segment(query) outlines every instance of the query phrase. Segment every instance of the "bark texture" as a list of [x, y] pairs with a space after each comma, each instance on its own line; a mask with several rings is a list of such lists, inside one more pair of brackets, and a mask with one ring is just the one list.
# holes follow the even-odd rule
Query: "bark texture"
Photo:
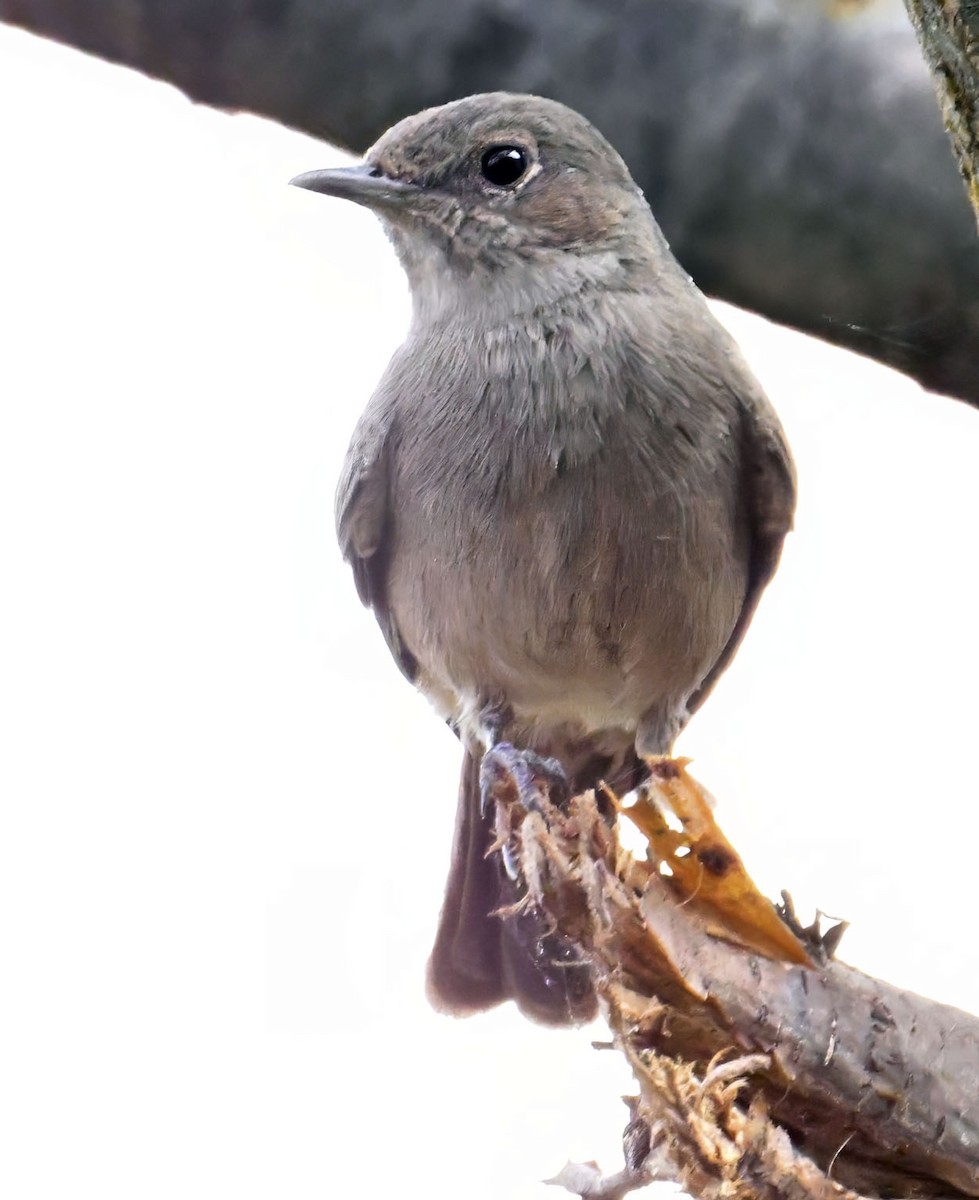
[[977, 220], [979, 220], [979, 6], [972, 0], [906, 0], [908, 10], [931, 68], [943, 115]]
[[171, 81], [202, 102], [265, 113], [358, 151], [394, 120], [418, 108], [480, 90], [500, 88], [546, 93], [583, 111], [611, 138], [632, 167], [678, 256], [705, 291], [897, 366], [930, 387], [979, 403], [979, 242], [916, 41], [903, 12], [883, 0], [606, 0], [562, 0], [534, 6], [510, 0], [369, 0], [109, 0], [0, 0], [0, 17]]
[[[675, 1178], [697, 1197], [832, 1196], [979, 1196], [979, 1020], [957, 1009], [902, 991], [830, 958], [822, 941], [808, 930], [810, 964], [783, 962], [739, 945], [694, 894], [682, 900], [655, 860], [638, 861], [623, 851], [592, 792], [557, 806], [547, 786], [521, 766], [496, 772], [498, 847], [510, 868], [517, 862], [526, 890], [523, 904], [541, 909], [589, 965], [617, 1044], [630, 1061], [641, 1088], [626, 1141], [626, 1175], [613, 1176], [605, 1193], [600, 1180], [575, 1177], [573, 1167], [558, 1181], [581, 1195], [621, 1195], [651, 1178]], [[661, 759], [649, 787], [653, 793], [698, 788], [680, 764]], [[649, 1138], [640, 1162], [635, 1153], [637, 1119], [645, 1125]]]

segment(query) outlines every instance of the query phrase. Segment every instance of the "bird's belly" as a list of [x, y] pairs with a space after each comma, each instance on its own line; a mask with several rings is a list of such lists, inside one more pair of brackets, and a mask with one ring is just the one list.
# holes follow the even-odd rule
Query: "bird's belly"
[[486, 705], [501, 704], [512, 709], [516, 726], [535, 742], [546, 740], [546, 731], [559, 729], [586, 734], [615, 729], [632, 735], [643, 716], [657, 706], [680, 709], [720, 655], [737, 618], [746, 590], [746, 573], [735, 529], [715, 529], [706, 537], [680, 538], [673, 520], [669, 537], [648, 518], [633, 528], [591, 529], [569, 546], [564, 534], [548, 535], [547, 522], [539, 522], [532, 533], [500, 523], [493, 538], [466, 555], [432, 554], [424, 539], [396, 555], [389, 581], [391, 605], [401, 634], [420, 665], [419, 684], [447, 719], [472, 727]]

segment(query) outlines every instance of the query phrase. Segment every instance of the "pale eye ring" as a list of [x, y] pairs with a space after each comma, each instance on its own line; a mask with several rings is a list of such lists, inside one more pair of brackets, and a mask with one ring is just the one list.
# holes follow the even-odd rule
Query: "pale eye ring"
[[499, 144], [488, 147], [480, 159], [480, 168], [483, 178], [496, 187], [512, 187], [525, 175], [530, 164], [530, 158], [526, 149], [518, 145]]

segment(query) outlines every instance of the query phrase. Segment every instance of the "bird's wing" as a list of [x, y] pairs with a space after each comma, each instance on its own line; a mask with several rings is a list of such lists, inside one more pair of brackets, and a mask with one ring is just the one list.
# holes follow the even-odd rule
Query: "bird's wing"
[[418, 664], [403, 643], [388, 604], [387, 579], [393, 536], [390, 501], [391, 460], [395, 433], [394, 408], [380, 392], [372, 401], [358, 423], [347, 452], [337, 489], [335, 507], [337, 537], [344, 558], [352, 567], [358, 593], [363, 603], [372, 609], [395, 661], [409, 680], [414, 681]]
[[764, 590], [777, 568], [785, 537], [792, 527], [796, 498], [796, 473], [788, 443], [778, 418], [760, 387], [749, 378], [739, 381], [735, 389], [742, 419], [743, 467], [742, 486], [745, 492], [751, 542], [748, 585], [742, 609], [729, 640], [715, 664], [688, 702], [688, 710], [691, 714], [702, 704], [738, 649]]

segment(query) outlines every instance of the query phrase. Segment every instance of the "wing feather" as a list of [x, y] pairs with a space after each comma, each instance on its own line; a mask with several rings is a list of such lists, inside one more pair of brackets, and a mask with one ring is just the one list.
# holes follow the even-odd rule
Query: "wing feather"
[[796, 500], [796, 473], [790, 450], [782, 427], [767, 398], [748, 375], [736, 388], [742, 419], [743, 486], [745, 490], [751, 541], [748, 587], [742, 609], [731, 635], [716, 663], [688, 701], [688, 713], [694, 713], [707, 697], [735, 654], [751, 621], [763, 591], [774, 575], [779, 562], [785, 537], [792, 527]]
[[387, 588], [388, 571], [393, 545], [394, 532], [390, 499], [390, 486], [395, 440], [394, 406], [380, 388], [358, 423], [351, 441], [337, 488], [335, 510], [337, 537], [344, 559], [351, 565], [358, 593], [363, 603], [372, 609], [394, 659], [405, 676], [413, 683], [417, 674], [417, 662], [403, 642], [388, 603]]

